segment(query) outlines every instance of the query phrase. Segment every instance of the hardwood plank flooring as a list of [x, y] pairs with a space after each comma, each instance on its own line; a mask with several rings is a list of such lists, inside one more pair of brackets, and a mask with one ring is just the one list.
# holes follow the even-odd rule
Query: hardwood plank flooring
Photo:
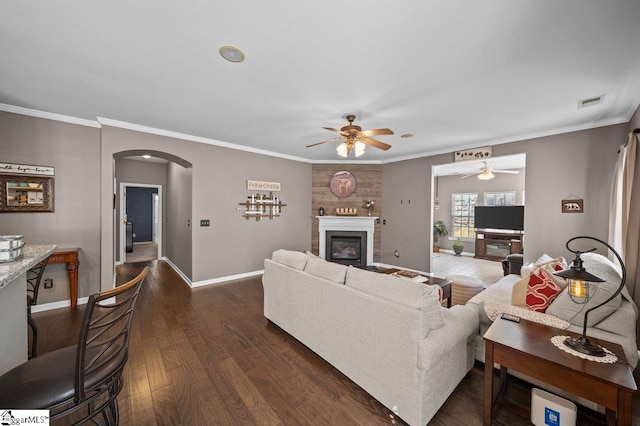
[[[368, 425], [402, 424], [401, 420], [345, 376], [288, 334], [265, 319], [262, 312], [263, 294], [260, 276], [191, 290], [165, 262], [126, 264], [118, 268], [117, 281], [119, 285], [133, 278], [146, 264], [152, 268], [139, 299], [133, 321], [129, 360], [124, 372], [124, 387], [118, 399], [122, 425]], [[467, 375], [429, 424], [440, 426], [473, 426], [482, 424], [484, 366], [477, 364]], [[39, 354], [76, 343], [84, 306], [74, 313], [64, 309], [33, 314], [39, 326]], [[525, 383], [514, 379], [508, 387], [508, 401], [497, 409], [494, 425], [514, 426], [531, 424], [522, 409], [530, 404], [530, 389]], [[603, 418], [584, 410], [579, 425], [604, 425]], [[634, 397], [634, 424], [640, 424], [640, 395]]]

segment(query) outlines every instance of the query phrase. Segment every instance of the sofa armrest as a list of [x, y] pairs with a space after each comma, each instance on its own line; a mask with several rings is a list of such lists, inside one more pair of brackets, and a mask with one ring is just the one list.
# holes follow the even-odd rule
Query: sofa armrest
[[425, 372], [431, 368], [462, 342], [468, 342], [471, 338], [478, 333], [479, 327], [477, 309], [463, 305], [456, 305], [451, 308], [445, 310], [445, 318], [444, 325], [436, 330], [432, 330], [424, 339], [419, 340], [418, 367]]

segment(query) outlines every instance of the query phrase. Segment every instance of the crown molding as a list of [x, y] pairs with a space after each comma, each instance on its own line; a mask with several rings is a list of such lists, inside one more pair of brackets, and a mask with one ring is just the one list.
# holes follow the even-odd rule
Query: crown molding
[[305, 158], [288, 155], [266, 150], [254, 148], [203, 137], [190, 135], [166, 130], [119, 121], [101, 117], [97, 117], [98, 122], [103, 126], [108, 126], [121, 128], [151, 134], [201, 143], [247, 152], [291, 160], [300, 162], [311, 163], [312, 161]]
[[98, 121], [83, 119], [75, 117], [58, 114], [42, 111], [0, 103], [0, 111], [8, 112], [41, 118], [69, 123], [84, 126], [96, 128], [102, 127]]
[[382, 164], [392, 163], [397, 162], [438, 155], [442, 154], [453, 153], [460, 150], [476, 148], [489, 145], [494, 146], [508, 143], [517, 142], [569, 133], [574, 132], [587, 130], [614, 125], [628, 123], [629, 119], [622, 117], [612, 119], [597, 121], [584, 124], [553, 129], [544, 131], [518, 135], [500, 139], [489, 139], [474, 143], [469, 145], [445, 147], [441, 149], [412, 155], [393, 158], [392, 159], [382, 160]]

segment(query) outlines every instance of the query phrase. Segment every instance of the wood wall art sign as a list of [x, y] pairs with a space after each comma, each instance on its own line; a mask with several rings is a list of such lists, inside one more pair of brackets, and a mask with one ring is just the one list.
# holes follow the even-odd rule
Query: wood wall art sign
[[492, 157], [492, 147], [484, 147], [480, 148], [476, 148], [467, 150], [459, 151], [454, 152], [454, 162], [460, 161], [475, 160], [488, 158]]
[[53, 176], [55, 171], [54, 167], [48, 166], [33, 165], [29, 165], [6, 163], [0, 163], [0, 173], [16, 174], [25, 175], [34, 175]]
[[329, 184], [331, 192], [335, 195], [340, 198], [345, 198], [349, 197], [356, 191], [357, 183], [355, 178], [350, 172], [346, 171], [339, 171], [334, 174], [331, 179]]
[[562, 213], [584, 213], [584, 203], [583, 199], [577, 198], [570, 199], [562, 199]]
[[250, 190], [278, 191], [281, 191], [281, 182], [271, 182], [251, 180], [247, 180], [247, 189]]

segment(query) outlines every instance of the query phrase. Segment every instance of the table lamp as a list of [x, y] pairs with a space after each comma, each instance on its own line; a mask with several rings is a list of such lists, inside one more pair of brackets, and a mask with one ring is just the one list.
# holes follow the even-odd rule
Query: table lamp
[[564, 340], [565, 345], [581, 353], [593, 356], [602, 357], [606, 355], [604, 349], [599, 345], [590, 341], [586, 335], [589, 313], [594, 310], [599, 308], [614, 299], [623, 289], [626, 279], [626, 269], [621, 257], [609, 244], [597, 238], [588, 236], [574, 237], [567, 241], [566, 248], [575, 255], [571, 268], [563, 271], [556, 272], [555, 275], [567, 279], [568, 283], [568, 293], [572, 301], [576, 303], [583, 304], [587, 302], [591, 296], [592, 290], [599, 282], [604, 282], [605, 280], [588, 272], [583, 266], [583, 262], [580, 256], [583, 253], [595, 252], [596, 248], [585, 251], [571, 250], [570, 243], [579, 239], [587, 239], [596, 241], [604, 245], [614, 254], [621, 266], [621, 282], [617, 289], [608, 299], [597, 305], [586, 310], [584, 314], [584, 321], [582, 335], [578, 338], [573, 338], [569, 337]]

